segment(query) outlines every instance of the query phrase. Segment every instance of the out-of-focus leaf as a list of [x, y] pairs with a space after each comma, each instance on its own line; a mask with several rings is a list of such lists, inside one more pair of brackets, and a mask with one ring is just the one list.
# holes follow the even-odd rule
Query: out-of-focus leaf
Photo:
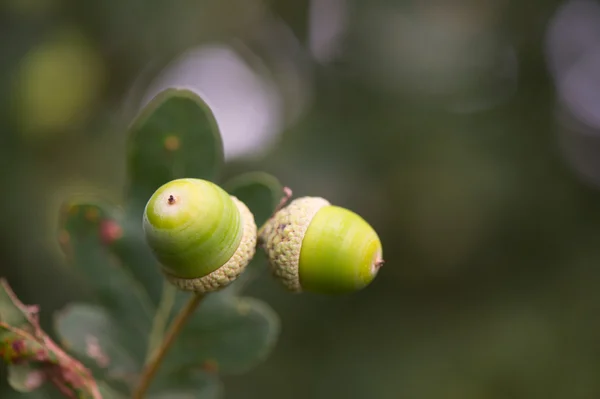
[[143, 207], [155, 190], [163, 184], [173, 179], [187, 177], [204, 179], [214, 181], [217, 177], [224, 161], [222, 140], [217, 123], [211, 110], [199, 96], [189, 90], [177, 89], [166, 89], [157, 95], [142, 111], [130, 128], [131, 137], [128, 150], [128, 170], [130, 181], [128, 196], [132, 205], [132, 216], [141, 218]]
[[132, 353], [133, 348], [128, 345], [132, 334], [114, 321], [109, 313], [102, 307], [83, 304], [72, 304], [55, 316], [55, 329], [60, 336], [63, 347], [77, 355], [81, 360], [95, 369], [101, 370], [107, 380], [115, 379], [131, 383], [137, 372], [141, 369], [144, 358], [144, 352], [138, 353]]
[[0, 391], [0, 398], [5, 399], [64, 399], [64, 395], [62, 394], [53, 387], [48, 385], [44, 385], [44, 386], [34, 391], [28, 392], [22, 392], [12, 389], [8, 391]]
[[200, 368], [209, 371], [238, 374], [244, 372], [257, 365], [268, 356], [278, 337], [280, 329], [280, 322], [277, 314], [266, 304], [259, 300], [226, 295], [213, 294], [208, 296], [182, 331], [165, 360], [165, 370], [178, 370], [185, 367]]
[[141, 218], [132, 218], [130, 213], [122, 217], [119, 223], [122, 228], [122, 234], [109, 245], [114, 254], [118, 257], [122, 265], [127, 268], [135, 279], [143, 288], [147, 294], [148, 300], [152, 303], [155, 308], [158, 306], [160, 299], [164, 277], [160, 271], [159, 263], [152, 253], [144, 237]]
[[128, 396], [127, 396], [120, 392], [116, 390], [107, 384], [102, 382], [98, 383], [99, 390], [101, 394], [103, 399], [128, 399]]
[[192, 373], [184, 373], [167, 375], [166, 377], [159, 381], [151, 387], [151, 391], [148, 399], [218, 399], [222, 397], [223, 390], [221, 382], [216, 375], [206, 372], [194, 372]]
[[[259, 228], [272, 216], [284, 195], [284, 189], [278, 179], [268, 173], [262, 172], [247, 172], [239, 175], [225, 182], [223, 186], [225, 190], [245, 203], [254, 215], [256, 224]], [[256, 255], [239, 278], [226, 289], [227, 293], [237, 294], [255, 278], [263, 270], [267, 263], [267, 259], [262, 251], [257, 251]]]
[[38, 310], [37, 306], [26, 306], [15, 295], [5, 280], [0, 279], [0, 357], [8, 366], [9, 377], [8, 381], [15, 390], [23, 392], [33, 391], [41, 387], [45, 381], [50, 382], [68, 397], [75, 397], [83, 399], [100, 399], [100, 393], [93, 377], [89, 370], [76, 360], [67, 355], [39, 326]]
[[21, 304], [16, 297], [5, 281], [1, 279], [2, 285], [0, 291], [0, 321], [12, 326], [20, 326], [29, 332], [32, 332], [28, 313], [36, 309], [33, 307], [29, 308]]
[[118, 220], [118, 216], [107, 208], [93, 203], [73, 203], [64, 208], [59, 239], [67, 257], [84, 279], [83, 283], [90, 287], [91, 294], [100, 305], [104, 306], [118, 324], [130, 332], [126, 345], [132, 353], [139, 354], [144, 353], [146, 346], [146, 340], [155, 308], [145, 288], [117, 258], [110, 247], [123, 236], [123, 230]]
[[26, 363], [22, 364], [14, 364], [8, 366], [8, 381], [11, 387], [20, 392], [30, 392], [35, 390], [41, 386], [45, 381], [44, 373], [36, 368]]
[[248, 172], [237, 176], [225, 182], [223, 186], [225, 190], [245, 203], [254, 215], [256, 223], [259, 227], [267, 221], [272, 215], [284, 194], [283, 187], [279, 181], [273, 176], [264, 172]]
[[247, 286], [251, 284], [255, 280], [263, 273], [266, 272], [268, 259], [264, 251], [258, 250], [254, 257], [241, 275], [232, 283], [215, 295], [222, 295], [239, 296]]

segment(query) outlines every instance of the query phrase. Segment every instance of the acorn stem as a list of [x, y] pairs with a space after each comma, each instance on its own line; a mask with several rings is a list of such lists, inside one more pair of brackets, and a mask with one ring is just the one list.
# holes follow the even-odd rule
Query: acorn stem
[[284, 194], [276, 208], [273, 214], [277, 213], [280, 210], [287, 204], [293, 195], [292, 189], [287, 186], [283, 188], [283, 192]]
[[195, 293], [190, 298], [186, 305], [181, 309], [176, 318], [167, 332], [163, 341], [147, 363], [140, 378], [140, 381], [133, 394], [133, 399], [143, 399], [166, 354], [180, 332], [203, 299], [206, 295], [199, 293]]

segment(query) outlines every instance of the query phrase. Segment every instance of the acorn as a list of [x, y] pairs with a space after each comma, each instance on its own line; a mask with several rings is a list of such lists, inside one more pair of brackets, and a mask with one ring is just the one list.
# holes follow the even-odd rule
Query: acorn
[[381, 242], [375, 230], [359, 215], [347, 209], [333, 205], [322, 197], [303, 197], [294, 200], [287, 206], [277, 211], [259, 232], [259, 240], [268, 257], [271, 271], [286, 288], [293, 292], [311, 292], [321, 294], [345, 294], [363, 289], [373, 281], [383, 263]]
[[225, 287], [235, 280], [244, 270], [255, 254], [257, 237], [257, 229], [253, 215], [244, 203], [228, 193], [214, 183], [202, 179], [185, 178], [171, 181], [158, 188], [150, 198], [144, 210], [143, 225], [146, 240], [161, 266], [161, 271], [170, 282], [182, 290], [203, 293], [216, 291]]

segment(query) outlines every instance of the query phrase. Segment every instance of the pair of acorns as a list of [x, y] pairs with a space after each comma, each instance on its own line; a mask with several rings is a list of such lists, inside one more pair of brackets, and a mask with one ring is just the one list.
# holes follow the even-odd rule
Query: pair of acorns
[[235, 280], [245, 269], [255, 254], [257, 243], [266, 252], [272, 273], [289, 291], [327, 294], [342, 294], [357, 291], [371, 283], [383, 263], [381, 242], [374, 229], [356, 213], [334, 205], [319, 197], [304, 197], [296, 199], [277, 211], [258, 232], [253, 215], [244, 203], [215, 184], [205, 180], [188, 178], [173, 180], [158, 188], [149, 200], [144, 211], [143, 224], [146, 240], [161, 265], [162, 271], [168, 280], [182, 290], [204, 293], [220, 290]]

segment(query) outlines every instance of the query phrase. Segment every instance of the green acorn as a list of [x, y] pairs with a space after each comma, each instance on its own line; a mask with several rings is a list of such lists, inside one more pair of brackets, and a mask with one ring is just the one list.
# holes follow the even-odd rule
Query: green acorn
[[275, 213], [260, 232], [260, 241], [268, 256], [272, 272], [288, 290], [295, 292], [303, 291], [324, 294], [343, 294], [360, 290], [372, 282], [383, 263], [381, 242], [376, 232], [362, 217], [347, 209], [332, 205], [325, 199], [317, 197], [303, 197], [292, 201], [289, 205]]
[[146, 240], [161, 265], [162, 271], [168, 280], [182, 290], [204, 293], [218, 290], [228, 285], [240, 275], [255, 254], [257, 235], [257, 229], [253, 215], [244, 203], [230, 195], [217, 185], [206, 180], [186, 178], [174, 180], [165, 184], [156, 190], [145, 207], [143, 224]]

